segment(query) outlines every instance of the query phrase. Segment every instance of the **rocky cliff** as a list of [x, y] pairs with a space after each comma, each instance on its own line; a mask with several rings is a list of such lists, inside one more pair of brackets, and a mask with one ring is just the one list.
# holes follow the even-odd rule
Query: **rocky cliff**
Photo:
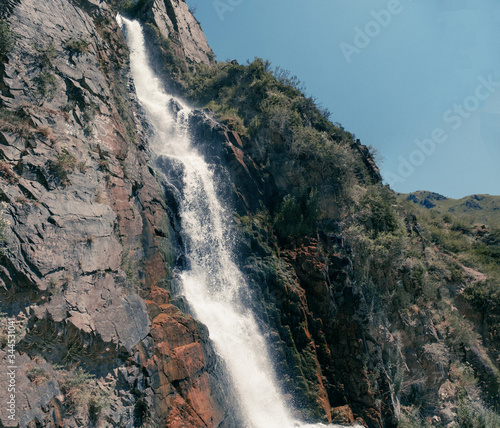
[[[498, 402], [498, 366], [496, 318], [480, 318], [475, 302], [487, 305], [488, 280], [495, 282], [494, 272], [459, 258], [458, 251], [424, 233], [421, 219], [384, 187], [369, 150], [301, 93], [286, 73], [273, 72], [262, 59], [248, 65], [216, 63], [199, 25], [182, 0], [113, 1], [85, 0], [10, 0], [1, 2], [0, 85], [0, 167], [3, 253], [0, 263], [2, 328], [0, 358], [14, 357], [16, 364], [16, 410], [20, 426], [110, 426], [239, 427], [237, 407], [223, 365], [213, 350], [206, 327], [194, 320], [185, 301], [176, 294], [177, 269], [184, 267], [182, 232], [179, 227], [175, 178], [148, 152], [148, 128], [129, 81], [128, 50], [116, 19], [117, 10], [143, 21], [156, 66], [169, 88], [199, 107], [188, 124], [199, 149], [212, 164], [221, 184], [220, 192], [235, 211], [233, 228], [239, 237], [237, 261], [249, 280], [253, 296], [249, 301], [268, 340], [283, 390], [302, 420], [347, 423], [356, 421], [369, 427], [456, 426], [468, 417], [496, 422], [488, 408]], [[8, 323], [15, 322], [16, 348], [8, 348]], [[6, 413], [0, 414], [2, 425], [13, 426]], [[0, 402], [8, 401], [6, 388], [1, 387]], [[479, 284], [484, 292], [479, 296], [473, 293]], [[451, 224], [445, 231], [456, 233]]]
[[[0, 126], [1, 199], [5, 204], [3, 216], [8, 222], [6, 245], [0, 268], [3, 340], [7, 318], [16, 318], [15, 360], [17, 364], [16, 415], [21, 426], [90, 426], [97, 423], [109, 426], [145, 426], [152, 421], [169, 426], [221, 426], [232, 420], [230, 398], [217, 377], [215, 358], [204, 327], [173, 305], [165, 285], [173, 278], [170, 269], [178, 255], [164, 194], [151, 166], [139, 110], [128, 85], [128, 51], [115, 19], [116, 9], [106, 2], [53, 0], [47, 2], [23, 1], [1, 2], [4, 34], [14, 41], [9, 52], [2, 53]], [[186, 59], [208, 63], [211, 52], [197, 23], [187, 11], [186, 3], [157, 1], [151, 11], [162, 32], [177, 39]], [[6, 413], [2, 412], [2, 424], [14, 427]], [[7, 388], [1, 388], [0, 400], [7, 402]], [[2, 347], [0, 358], [4, 361], [9, 349]]]

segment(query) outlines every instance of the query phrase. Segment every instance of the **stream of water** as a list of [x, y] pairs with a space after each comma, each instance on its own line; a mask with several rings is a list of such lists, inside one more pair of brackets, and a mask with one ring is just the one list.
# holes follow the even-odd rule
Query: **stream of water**
[[[131, 54], [130, 61], [131, 70], [137, 96], [146, 114], [146, 118], [153, 131], [149, 143], [151, 150], [158, 156], [166, 157], [182, 167], [182, 196], [179, 201], [181, 224], [186, 246], [187, 268], [182, 273], [182, 291], [194, 313], [196, 318], [207, 326], [216, 351], [225, 362], [241, 408], [246, 428], [261, 428], [326, 427], [322, 424], [305, 424], [294, 420], [279, 388], [264, 338], [251, 311], [242, 304], [240, 296], [247, 291], [245, 278], [235, 263], [232, 251], [231, 233], [228, 227], [230, 216], [217, 194], [213, 170], [193, 146], [186, 125], [192, 109], [167, 93], [150, 66], [141, 25], [135, 21], [128, 20], [119, 16], [118, 21], [125, 31]], [[173, 101], [181, 108], [176, 112], [168, 107]]]

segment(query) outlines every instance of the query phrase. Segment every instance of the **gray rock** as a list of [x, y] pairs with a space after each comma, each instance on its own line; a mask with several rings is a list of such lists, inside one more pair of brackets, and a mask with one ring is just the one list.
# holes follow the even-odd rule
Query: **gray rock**
[[193, 62], [198, 63], [211, 64], [213, 57], [213, 53], [207, 42], [206, 38], [199, 23], [193, 16], [184, 0], [155, 0], [152, 7], [153, 18], [160, 31], [165, 38], [169, 38], [175, 31], [179, 37], [181, 46], [187, 59]]
[[[15, 355], [16, 368], [11, 370], [15, 373], [16, 389], [14, 393], [16, 404], [16, 422], [14, 423], [7, 418], [8, 413], [4, 411], [0, 412], [0, 420], [3, 426], [10, 427], [15, 426], [26, 427], [28, 423], [37, 418], [42, 421], [45, 417], [42, 408], [46, 407], [53, 398], [59, 396], [61, 392], [56, 381], [52, 379], [57, 375], [49, 363], [41, 361], [34, 362], [25, 354], [21, 355], [16, 352]], [[34, 367], [43, 371], [46, 375], [48, 379], [35, 383], [30, 381], [27, 376], [27, 372]], [[6, 387], [0, 389], [0, 399], [2, 403], [6, 403], [10, 398], [10, 394]], [[1, 361], [6, 361], [6, 355], [5, 350], [0, 350], [0, 357]]]

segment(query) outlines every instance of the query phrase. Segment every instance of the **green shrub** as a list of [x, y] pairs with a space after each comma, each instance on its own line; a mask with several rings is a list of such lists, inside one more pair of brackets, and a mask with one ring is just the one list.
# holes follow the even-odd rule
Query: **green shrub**
[[10, 30], [8, 21], [4, 19], [0, 19], [0, 58], [4, 57], [11, 51], [14, 46], [17, 37], [15, 33], [11, 30]]
[[90, 42], [84, 39], [78, 39], [72, 38], [66, 41], [66, 48], [70, 51], [74, 53], [88, 53], [89, 51]]
[[37, 385], [40, 385], [50, 380], [50, 375], [44, 370], [40, 368], [31, 366], [27, 371], [26, 374], [27, 378], [33, 383]]
[[248, 131], [244, 124], [244, 120], [240, 117], [237, 109], [218, 104], [216, 101], [212, 101], [206, 105], [206, 108], [214, 113], [220, 121], [226, 124], [232, 130], [236, 131], [239, 135], [244, 136], [248, 135]]
[[500, 428], [500, 415], [480, 405], [475, 405], [464, 397], [459, 403], [457, 413], [457, 419], [458, 423], [461, 428]]
[[1, 256], [5, 253], [6, 249], [5, 249], [8, 239], [8, 230], [9, 224], [8, 220], [4, 218], [4, 212], [6, 205], [3, 201], [0, 204], [0, 256]]
[[317, 226], [318, 204], [318, 196], [316, 191], [312, 190], [308, 192], [302, 192], [298, 197], [290, 195], [286, 195], [280, 205], [274, 217], [274, 227], [279, 237], [283, 239], [290, 237], [297, 237], [309, 235], [315, 231]]
[[398, 427], [401, 428], [430, 428], [431, 424], [427, 423], [420, 414], [419, 409], [413, 406], [402, 406], [400, 419]]
[[14, 111], [5, 108], [0, 106], [0, 130], [4, 130], [10, 132], [17, 133], [22, 136], [27, 138], [30, 134], [30, 130], [29, 117], [22, 108]]
[[70, 154], [65, 147], [58, 156], [56, 160], [51, 162], [50, 166], [50, 170], [54, 175], [60, 179], [63, 184], [67, 184], [68, 178], [69, 173], [73, 171], [76, 165], [77, 160], [74, 156]]
[[51, 98], [55, 95], [56, 87], [56, 83], [57, 83], [55, 75], [47, 71], [42, 71], [39, 76], [35, 78], [35, 82], [38, 94], [43, 98], [47, 97]]
[[361, 205], [364, 209], [364, 213], [360, 219], [365, 225], [367, 229], [373, 233], [375, 237], [382, 232], [394, 232], [398, 227], [398, 222], [392, 205], [395, 201], [394, 196], [390, 190], [384, 187], [382, 188], [374, 188], [364, 196], [361, 201]]
[[442, 370], [445, 370], [448, 366], [450, 362], [450, 355], [448, 349], [444, 344], [440, 343], [428, 343], [423, 346], [423, 349], [426, 356], [433, 362]]
[[110, 394], [102, 391], [95, 387], [92, 394], [89, 399], [88, 404], [88, 413], [90, 422], [94, 425], [96, 425], [103, 410], [107, 409], [111, 403]]
[[65, 396], [65, 403], [68, 413], [71, 414], [80, 408], [88, 405], [91, 395], [91, 382], [95, 376], [85, 371], [80, 367], [71, 372], [68, 372], [64, 377], [61, 383], [61, 389]]
[[[110, 399], [111, 391], [108, 386], [108, 391], [102, 390], [97, 383], [93, 374], [87, 372], [80, 367], [71, 371], [64, 373], [60, 386], [65, 397], [64, 404], [66, 412], [70, 415], [79, 412], [87, 411], [90, 422], [92, 426], [96, 426], [102, 411], [109, 407], [111, 401]], [[114, 389], [114, 383], [109, 386]]]
[[46, 47], [42, 47], [36, 43], [34, 47], [39, 54], [39, 59], [40, 65], [43, 69], [52, 68], [52, 62], [57, 56], [57, 51], [53, 43], [51, 41]]

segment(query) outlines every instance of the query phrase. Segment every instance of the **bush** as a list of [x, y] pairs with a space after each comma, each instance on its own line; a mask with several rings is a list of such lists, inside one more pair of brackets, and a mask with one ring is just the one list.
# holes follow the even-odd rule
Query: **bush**
[[90, 42], [84, 39], [78, 39], [72, 38], [66, 41], [66, 47], [70, 52], [75, 53], [88, 53], [89, 51]]
[[400, 419], [399, 424], [399, 428], [430, 428], [432, 424], [425, 422], [420, 414], [419, 410], [413, 406], [409, 406], [407, 407], [402, 407]]
[[500, 416], [492, 411], [480, 405], [476, 405], [464, 398], [460, 401], [457, 412], [457, 419], [458, 423], [461, 428], [500, 428]]
[[375, 188], [370, 192], [365, 195], [361, 201], [361, 205], [364, 209], [364, 214], [361, 219], [364, 223], [367, 229], [372, 232], [375, 237], [382, 232], [394, 232], [398, 227], [398, 222], [392, 205], [395, 201], [394, 196], [389, 189], [384, 187], [382, 188]]
[[8, 163], [4, 161], [0, 161], [0, 176], [2, 176], [9, 184], [13, 184], [17, 183], [18, 179], [12, 169], [9, 163]]
[[35, 78], [35, 82], [38, 94], [45, 99], [45, 97], [52, 98], [55, 94], [57, 81], [56, 80], [55, 75], [47, 71], [42, 71], [39, 76]]
[[37, 385], [40, 385], [47, 382], [49, 379], [50, 381], [50, 376], [45, 370], [35, 367], [31, 366], [26, 373], [27, 378], [33, 383]]
[[94, 425], [96, 425], [103, 410], [104, 410], [110, 406], [111, 402], [109, 393], [105, 393], [96, 388], [93, 392], [89, 399], [88, 408], [88, 413], [90, 422]]
[[65, 396], [65, 403], [67, 414], [73, 414], [79, 411], [87, 411], [90, 422], [94, 425], [96, 424], [102, 411], [110, 405], [110, 392], [105, 392], [100, 389], [95, 380], [95, 376], [78, 367], [74, 370], [65, 374], [61, 384], [61, 389]]
[[31, 131], [29, 121], [29, 117], [21, 107], [17, 110], [13, 111], [0, 106], [0, 130], [3, 130], [9, 132], [17, 133], [21, 136], [27, 138], [31, 135]]
[[36, 44], [35, 49], [39, 54], [39, 59], [42, 69], [52, 68], [52, 62], [57, 56], [57, 51], [53, 43], [51, 42], [44, 48]]
[[56, 177], [60, 179], [63, 184], [67, 184], [68, 178], [69, 173], [73, 171], [76, 165], [77, 160], [74, 156], [70, 154], [65, 147], [58, 156], [56, 160], [51, 162], [50, 166], [50, 170]]
[[6, 249], [5, 248], [7, 243], [8, 237], [8, 230], [9, 224], [8, 220], [4, 218], [5, 203], [1, 201], [0, 206], [0, 256], [1, 256], [5, 253]]
[[206, 108], [214, 113], [222, 123], [226, 124], [230, 129], [236, 131], [239, 135], [244, 136], [248, 135], [248, 131], [244, 124], [244, 120], [240, 117], [237, 109], [218, 104], [216, 101], [212, 101], [206, 105]]
[[433, 362], [443, 371], [449, 366], [450, 360], [450, 356], [449, 352], [447, 348], [444, 344], [440, 343], [428, 343], [423, 346], [423, 349], [426, 356]]
[[95, 377], [91, 374], [86, 372], [80, 367], [79, 367], [66, 375], [61, 383], [61, 388], [65, 396], [65, 403], [69, 414], [73, 413], [78, 409], [84, 406], [87, 406], [91, 396], [90, 390], [91, 384], [91, 380]]
[[15, 33], [11, 30], [10, 30], [8, 21], [4, 19], [0, 19], [0, 58], [4, 57], [11, 51], [14, 46], [17, 37]]
[[316, 230], [318, 210], [318, 196], [316, 191], [311, 190], [308, 192], [302, 192], [298, 197], [290, 195], [285, 196], [278, 209], [274, 218], [274, 227], [279, 237], [283, 239], [290, 237], [298, 237], [312, 234]]

